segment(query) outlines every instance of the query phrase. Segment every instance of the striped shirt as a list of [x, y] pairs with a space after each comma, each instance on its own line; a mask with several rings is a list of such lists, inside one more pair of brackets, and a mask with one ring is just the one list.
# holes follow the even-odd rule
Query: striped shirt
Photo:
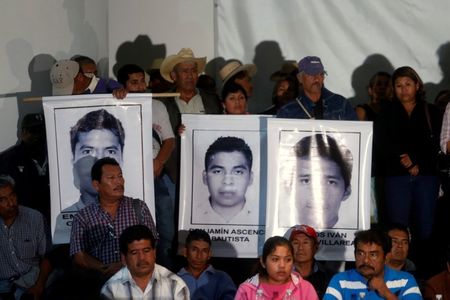
[[96, 258], [104, 264], [107, 264], [120, 261], [119, 241], [118, 239], [123, 230], [132, 225], [140, 224], [140, 219], [133, 204], [135, 201], [139, 201], [142, 215], [142, 224], [150, 228], [157, 240], [158, 236], [154, 222], [150, 212], [144, 201], [124, 196], [120, 203], [114, 221], [109, 215], [98, 203], [94, 203], [86, 207], [80, 211], [74, 216], [70, 242], [70, 255], [72, 256], [77, 253], [83, 251]]
[[[364, 277], [354, 269], [336, 274], [332, 279], [329, 284], [323, 299], [328, 300], [361, 299], [383, 299], [375, 291], [368, 288], [367, 279]], [[413, 300], [422, 298], [419, 288], [416, 281], [412, 275], [406, 272], [394, 270], [386, 266], [384, 268], [384, 279], [389, 290], [399, 298], [397, 299]]]
[[127, 267], [124, 267], [109, 279], [102, 288], [101, 293], [106, 299], [140, 299], [145, 300], [149, 299], [166, 300], [172, 299], [183, 300], [189, 300], [189, 291], [185, 283], [181, 278], [160, 265], [155, 264], [152, 276], [144, 291], [143, 292], [132, 277]]
[[14, 276], [18, 276], [23, 275], [28, 272], [34, 267], [39, 267], [39, 263], [41, 258], [45, 253], [48, 246], [44, 229], [44, 222], [42, 214], [35, 210], [24, 206], [19, 206], [19, 211], [12, 225], [8, 227], [4, 224], [3, 220], [0, 216], [0, 280], [8, 279]]

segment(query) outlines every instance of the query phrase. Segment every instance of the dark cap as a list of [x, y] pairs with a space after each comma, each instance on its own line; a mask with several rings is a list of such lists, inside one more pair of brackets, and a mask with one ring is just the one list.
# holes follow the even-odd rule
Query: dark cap
[[313, 56], [306, 56], [299, 61], [298, 65], [299, 69], [299, 73], [302, 72], [306, 73], [308, 75], [317, 75], [325, 72], [324, 68], [321, 61], [319, 57]]
[[297, 225], [293, 226], [289, 237], [289, 239], [291, 242], [295, 235], [302, 233], [311, 238], [315, 240], [315, 242], [318, 242], [318, 239], [316, 231], [311, 227], [307, 225], [301, 224], [303, 225]]
[[40, 126], [44, 126], [45, 124], [44, 119], [44, 115], [40, 113], [33, 113], [25, 115], [22, 121], [21, 126], [23, 128], [27, 128]]

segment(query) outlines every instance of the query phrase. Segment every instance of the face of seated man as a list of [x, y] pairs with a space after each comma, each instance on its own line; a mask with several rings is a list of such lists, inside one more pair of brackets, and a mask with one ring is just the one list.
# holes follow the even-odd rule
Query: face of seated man
[[295, 188], [296, 202], [296, 209], [298, 213], [298, 218], [300, 222], [316, 228], [332, 228], [338, 220], [338, 215], [341, 202], [347, 199], [351, 192], [349, 185], [346, 189], [343, 176], [338, 164], [332, 160], [316, 155], [309, 157], [302, 157], [297, 159], [296, 182]]
[[253, 174], [251, 171], [247, 160], [243, 153], [238, 151], [233, 151], [231, 152], [219, 152], [213, 155], [209, 162], [208, 167], [203, 173], [203, 181], [208, 187], [210, 195], [211, 206], [217, 211], [233, 208], [239, 208], [236, 213], [245, 205], [245, 196], [248, 186], [253, 182]]
[[82, 195], [86, 193], [92, 196], [96, 196], [97, 192], [92, 185], [91, 174], [91, 169], [96, 160], [106, 157], [113, 157], [121, 166], [122, 162], [122, 152], [118, 137], [110, 130], [106, 129], [95, 129], [90, 131], [78, 133], [78, 141], [75, 146], [73, 163], [74, 169], [74, 175], [77, 181], [78, 179], [79, 188]]

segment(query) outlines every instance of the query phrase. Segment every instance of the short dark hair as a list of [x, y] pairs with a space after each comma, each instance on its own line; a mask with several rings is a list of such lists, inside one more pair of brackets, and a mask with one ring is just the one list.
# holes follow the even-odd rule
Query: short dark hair
[[118, 137], [119, 142], [122, 152], [123, 150], [125, 137], [125, 133], [124, 129], [120, 120], [110, 113], [104, 109], [100, 109], [98, 110], [89, 112], [80, 119], [78, 121], [70, 130], [71, 146], [72, 154], [75, 155], [75, 147], [79, 140], [79, 133], [83, 132], [85, 133], [95, 129], [106, 129], [111, 131], [114, 135]]
[[[310, 157], [312, 153], [316, 153], [320, 156], [334, 161], [338, 165], [345, 184], [346, 189], [350, 185], [352, 170], [352, 164], [353, 160], [351, 152], [347, 148], [342, 145], [339, 145], [333, 137], [325, 134], [316, 134], [311, 136], [307, 136], [303, 138], [295, 144], [294, 148], [297, 158]], [[312, 152], [312, 149], [316, 149], [316, 152]]]
[[211, 246], [211, 239], [209, 235], [205, 230], [201, 229], [194, 229], [190, 230], [186, 238], [185, 242], [185, 246], [187, 247], [194, 241], [203, 241], [207, 243], [208, 243], [209, 246]]
[[101, 181], [102, 173], [102, 169], [104, 165], [109, 165], [118, 166], [120, 167], [119, 163], [113, 158], [109, 157], [105, 157], [96, 161], [92, 167], [91, 172], [91, 178], [93, 182], [95, 180], [99, 182]]
[[138, 73], [143, 73], [145, 76], [145, 73], [143, 69], [139, 66], [135, 64], [125, 64], [127, 65], [123, 65], [118, 71], [117, 76], [118, 82], [124, 86], [125, 88], [126, 84], [126, 83], [129, 79], [129, 75], [131, 74]]
[[214, 155], [220, 152], [228, 152], [230, 153], [236, 151], [242, 153], [246, 159], [250, 171], [252, 167], [252, 152], [250, 148], [246, 142], [242, 139], [237, 137], [227, 136], [229, 137], [220, 137], [211, 144], [208, 148], [205, 155], [205, 170], [208, 170], [208, 167]]
[[124, 229], [120, 235], [119, 240], [119, 246], [120, 252], [124, 255], [126, 255], [128, 251], [128, 245], [135, 241], [144, 240], [149, 240], [152, 248], [154, 249], [156, 245], [156, 240], [151, 230], [147, 226], [140, 224], [136, 225], [133, 225]]
[[[284, 246], [288, 248], [291, 253], [292, 257], [294, 254], [294, 250], [292, 245], [290, 241], [284, 237], [279, 236], [275, 236], [268, 238], [265, 242], [263, 248], [262, 256], [262, 260], [265, 264], [268, 256], [275, 251], [276, 247], [280, 246]], [[268, 276], [267, 270], [264, 268], [260, 268], [259, 273], [263, 276]]]
[[404, 232], [408, 237], [408, 242], [410, 242], [411, 236], [409, 228], [407, 226], [400, 223], [392, 223], [388, 225], [386, 232], [389, 236], [389, 232], [393, 230], [398, 230]]
[[11, 176], [2, 174], [0, 176], [0, 188], [11, 187], [11, 188], [15, 193], [15, 182], [13, 178]]
[[354, 245], [354, 249], [356, 253], [358, 243], [367, 244], [376, 244], [382, 247], [384, 254], [385, 257], [387, 253], [391, 251], [391, 241], [390, 239], [384, 231], [378, 229], [372, 228], [372, 229], [361, 231], [356, 232], [355, 234]]
[[96, 62], [91, 58], [87, 56], [81, 55], [75, 55], [70, 59], [78, 63], [80, 67], [80, 72], [81, 70], [81, 66], [84, 65], [88, 64], [92, 64], [96, 65]]
[[369, 87], [373, 87], [374, 86], [376, 82], [378, 77], [385, 77], [389, 79], [389, 80], [391, 79], [391, 75], [387, 72], [383, 71], [378, 71], [380, 72], [377, 72], [370, 78], [369, 83]]
[[231, 93], [242, 92], [246, 100], [248, 100], [247, 94], [245, 90], [241, 85], [236, 83], [233, 81], [227, 81], [222, 90], [221, 97], [222, 97], [220, 101], [225, 102], [226, 97]]

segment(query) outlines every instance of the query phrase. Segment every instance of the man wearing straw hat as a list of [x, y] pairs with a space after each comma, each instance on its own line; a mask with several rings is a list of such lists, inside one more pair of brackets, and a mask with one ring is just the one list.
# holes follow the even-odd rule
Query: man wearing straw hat
[[[178, 132], [178, 129], [181, 124], [181, 114], [222, 114], [222, 108], [221, 102], [216, 94], [196, 88], [198, 74], [203, 72], [206, 64], [206, 57], [195, 57], [193, 51], [189, 48], [182, 48], [177, 54], [166, 57], [160, 67], [161, 76], [166, 80], [175, 84], [175, 91], [181, 95], [171, 98], [162, 98], [163, 102], [166, 106], [174, 132]], [[171, 159], [166, 163], [171, 177], [176, 183], [177, 175], [177, 166], [178, 156], [176, 151], [173, 151]]]

